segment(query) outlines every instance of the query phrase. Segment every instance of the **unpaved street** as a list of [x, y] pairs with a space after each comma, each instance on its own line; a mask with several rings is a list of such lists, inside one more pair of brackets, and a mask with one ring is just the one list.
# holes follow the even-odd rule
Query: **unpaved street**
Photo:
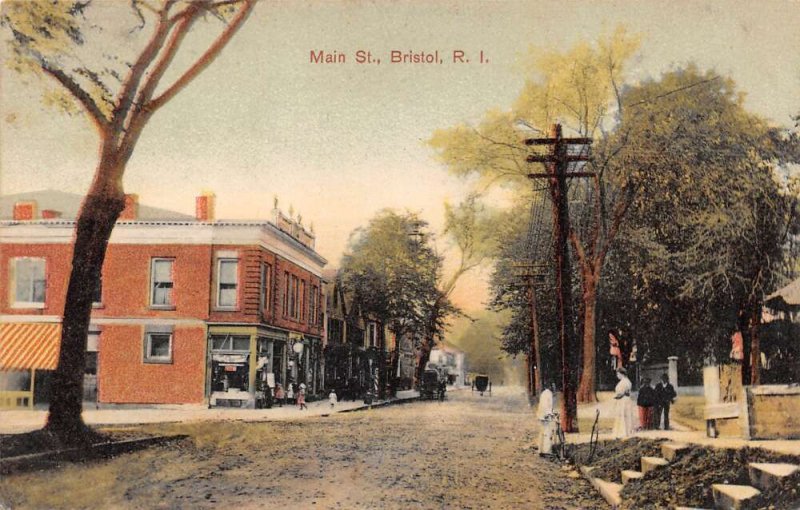
[[533, 415], [521, 393], [500, 389], [491, 397], [481, 397], [468, 391], [452, 392], [446, 402], [421, 402], [374, 410], [294, 421], [259, 423], [224, 422], [147, 426], [146, 432], [190, 434], [190, 440], [89, 465], [70, 465], [56, 471], [10, 476], [0, 481], [0, 501], [15, 508], [147, 508], [386, 508], [453, 508], [574, 509], [607, 508], [585, 481], [570, 478], [559, 466], [538, 458], [531, 446], [535, 436]]

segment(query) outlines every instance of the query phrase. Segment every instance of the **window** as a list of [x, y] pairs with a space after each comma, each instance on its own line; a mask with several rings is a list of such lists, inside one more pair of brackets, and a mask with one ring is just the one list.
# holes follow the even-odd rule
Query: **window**
[[272, 308], [271, 292], [272, 278], [272, 269], [270, 264], [263, 263], [261, 269], [261, 281], [260, 304], [261, 311], [267, 310], [265, 311], [271, 312]]
[[152, 307], [171, 307], [174, 305], [173, 296], [173, 259], [157, 258], [153, 258], [151, 265], [151, 299], [150, 303]]
[[234, 308], [237, 306], [238, 294], [238, 259], [219, 259], [218, 274], [217, 306], [224, 308]]
[[319, 306], [321, 301], [321, 297], [319, 293], [319, 287], [315, 285], [312, 285], [310, 299], [309, 322], [310, 325], [317, 325], [319, 320]]
[[291, 318], [297, 319], [299, 314], [300, 298], [300, 291], [299, 280], [296, 276], [292, 276], [292, 285], [291, 310]]
[[171, 326], [152, 326], [147, 329], [145, 334], [144, 359], [145, 363], [172, 363], [172, 347], [173, 332]]
[[92, 297], [94, 307], [102, 307], [102, 276], [101, 274], [96, 283], [93, 293], [93, 299]]
[[297, 318], [301, 321], [305, 321], [305, 316], [307, 301], [306, 284], [305, 280], [300, 280], [300, 303], [298, 316]]
[[212, 336], [212, 350], [233, 351], [250, 351], [250, 336], [224, 335], [226, 336]]
[[39, 308], [44, 308], [46, 290], [45, 267], [45, 258], [17, 258], [12, 261], [15, 276], [14, 305], [18, 307], [23, 306]]
[[291, 281], [289, 273], [286, 270], [284, 273], [283, 301], [283, 316], [285, 317], [289, 315], [289, 297], [291, 293], [290, 286]]

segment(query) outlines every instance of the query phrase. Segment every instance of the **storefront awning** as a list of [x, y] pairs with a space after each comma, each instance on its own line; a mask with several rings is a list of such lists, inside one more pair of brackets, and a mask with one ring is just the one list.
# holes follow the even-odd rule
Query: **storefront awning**
[[54, 370], [57, 366], [60, 343], [61, 325], [56, 323], [13, 323], [9, 324], [0, 324], [0, 370], [13, 370], [36, 369]]

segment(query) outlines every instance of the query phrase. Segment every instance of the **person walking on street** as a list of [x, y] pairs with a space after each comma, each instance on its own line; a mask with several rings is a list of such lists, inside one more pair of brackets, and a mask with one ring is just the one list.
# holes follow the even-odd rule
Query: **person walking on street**
[[304, 385], [301, 384], [301, 386], [298, 393], [297, 400], [297, 405], [299, 406], [299, 410], [307, 409], [307, 407], [305, 401], [305, 389]]
[[650, 378], [643, 378], [641, 387], [638, 394], [637, 401], [639, 416], [640, 430], [650, 430], [654, 428], [654, 411], [653, 407], [655, 404], [655, 390], [650, 386], [651, 380]]
[[286, 395], [288, 403], [293, 404], [295, 403], [294, 386], [294, 384], [290, 381], [287, 385], [287, 393]]
[[329, 400], [331, 408], [333, 409], [338, 401], [338, 398], [334, 388], [332, 389], [329, 395]]
[[670, 426], [669, 419], [670, 407], [677, 396], [676, 392], [673, 386], [669, 382], [668, 374], [662, 374], [662, 381], [656, 385], [655, 392], [656, 411], [655, 414], [655, 428], [658, 429], [663, 417], [663, 426], [664, 430], [669, 430]]
[[286, 397], [285, 398], [285, 393], [283, 387], [279, 382], [276, 386], [275, 394], [275, 398], [277, 402], [280, 407], [283, 407], [284, 402]]

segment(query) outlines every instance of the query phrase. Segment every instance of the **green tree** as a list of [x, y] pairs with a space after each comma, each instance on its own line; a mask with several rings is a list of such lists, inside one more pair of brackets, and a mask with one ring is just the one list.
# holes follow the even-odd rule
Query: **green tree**
[[[353, 304], [366, 314], [376, 318], [379, 323], [379, 349], [381, 357], [386, 345], [383, 330], [384, 325], [399, 339], [408, 334], [417, 341], [421, 336], [419, 332], [438, 334], [443, 330], [445, 314], [455, 310], [449, 300], [443, 300], [439, 288], [442, 271], [442, 258], [436, 254], [429, 242], [423, 242], [414, 238], [414, 234], [427, 225], [413, 213], [400, 214], [391, 210], [383, 210], [374, 217], [366, 227], [357, 229], [352, 235], [348, 250], [343, 257], [339, 273], [344, 289], [353, 296]], [[381, 394], [387, 378], [384, 363], [379, 363]]]
[[[538, 265], [530, 274], [536, 273], [532, 283], [521, 277], [518, 262], [529, 259], [532, 250], [538, 241], [548, 244], [552, 236], [552, 224], [548, 221], [536, 221], [536, 209], [548, 205], [540, 202], [548, 199], [540, 195], [520, 197], [514, 207], [505, 214], [505, 219], [496, 230], [497, 240], [493, 258], [495, 262], [490, 280], [491, 299], [489, 305], [490, 309], [503, 314], [506, 320], [500, 336], [502, 350], [514, 356], [524, 354], [528, 359], [529, 370], [534, 366], [537, 373], [533, 374], [538, 380], [540, 385], [548, 386], [552, 383], [560, 380], [559, 346], [556, 301], [548, 297], [555, 294], [554, 268], [551, 264]], [[529, 381], [529, 392], [535, 391], [536, 381]], [[534, 324], [537, 329], [534, 336]], [[524, 271], [531, 271], [526, 267]]]
[[[94, 127], [99, 137], [99, 158], [92, 183], [77, 217], [72, 265], [62, 323], [61, 346], [58, 365], [52, 380], [52, 398], [46, 427], [71, 444], [86, 438], [87, 429], [81, 417], [83, 372], [93, 290], [99, 279], [108, 241], [115, 223], [124, 207], [123, 175], [141, 134], [155, 113], [185, 88], [216, 58], [246, 20], [257, 0], [165, 0], [159, 1], [132, 0], [129, 5], [104, 3], [105, 8], [115, 7], [114, 27], [97, 25], [86, 18], [86, 12], [99, 6], [97, 2], [64, 0], [4, 1], [0, 21], [10, 32], [10, 65], [17, 71], [51, 78], [59, 88], [47, 91], [47, 100], [72, 112], [82, 111]], [[222, 27], [218, 36], [192, 64], [169, 83], [163, 81], [186, 37], [198, 21], [211, 17], [222, 20]], [[150, 31], [148, 40], [129, 61], [129, 55], [103, 53], [105, 48], [93, 46], [92, 42], [102, 41], [102, 32], [111, 30]], [[94, 53], [81, 53], [82, 49], [92, 49]]]
[[595, 176], [581, 197], [587, 203], [582, 212], [589, 219], [569, 228], [569, 237], [576, 256], [581, 283], [582, 366], [578, 397], [582, 401], [593, 401], [595, 384], [595, 332], [597, 292], [605, 260], [632, 199], [634, 181], [615, 179], [606, 172], [610, 157], [616, 152], [608, 143], [624, 143], [624, 138], [612, 138], [609, 133], [623, 121], [626, 111], [621, 99], [622, 87], [625, 81], [624, 65], [638, 49], [639, 39], [627, 34], [623, 28], [618, 28], [614, 33], [593, 45], [583, 42], [564, 53], [549, 51], [532, 53], [528, 69], [531, 75], [511, 110], [506, 112], [490, 111], [477, 127], [467, 125], [436, 131], [429, 142], [442, 162], [451, 173], [464, 177], [477, 175], [481, 186], [504, 185], [521, 190], [527, 189], [527, 175], [532, 172], [525, 160], [529, 150], [522, 143], [520, 125], [537, 126], [540, 131], [556, 121], [582, 136], [594, 138], [606, 157], [594, 158], [592, 165]]
[[[736, 327], [747, 333], [746, 382], [758, 384], [758, 327], [764, 295], [775, 288], [794, 205], [791, 193], [779, 186], [775, 171], [779, 162], [793, 159], [779, 130], [744, 109], [742, 97], [731, 80], [690, 66], [667, 74], [625, 92], [625, 101], [638, 109], [627, 121], [626, 140], [613, 164], [620, 173], [638, 178], [638, 186], [622, 239], [634, 277], [632, 288], [643, 321], [661, 316], [657, 326], [664, 331], [677, 331], [669, 326], [679, 327], [684, 338], [661, 344], [672, 349], [722, 357], [728, 357], [730, 335]], [[664, 335], [649, 331], [647, 337], [662, 340]], [[675, 93], [691, 87], [692, 94]]]
[[438, 297], [429, 310], [427, 324], [423, 329], [422, 339], [417, 367], [417, 379], [421, 376], [437, 338], [445, 331], [439, 323], [455, 312], [450, 299], [460, 279], [467, 273], [481, 265], [490, 254], [495, 250], [496, 230], [504, 218], [495, 211], [485, 207], [478, 194], [472, 193], [463, 201], [455, 206], [445, 202], [445, 221], [444, 234], [457, 251], [457, 265], [447, 278], [442, 281], [438, 289]]

